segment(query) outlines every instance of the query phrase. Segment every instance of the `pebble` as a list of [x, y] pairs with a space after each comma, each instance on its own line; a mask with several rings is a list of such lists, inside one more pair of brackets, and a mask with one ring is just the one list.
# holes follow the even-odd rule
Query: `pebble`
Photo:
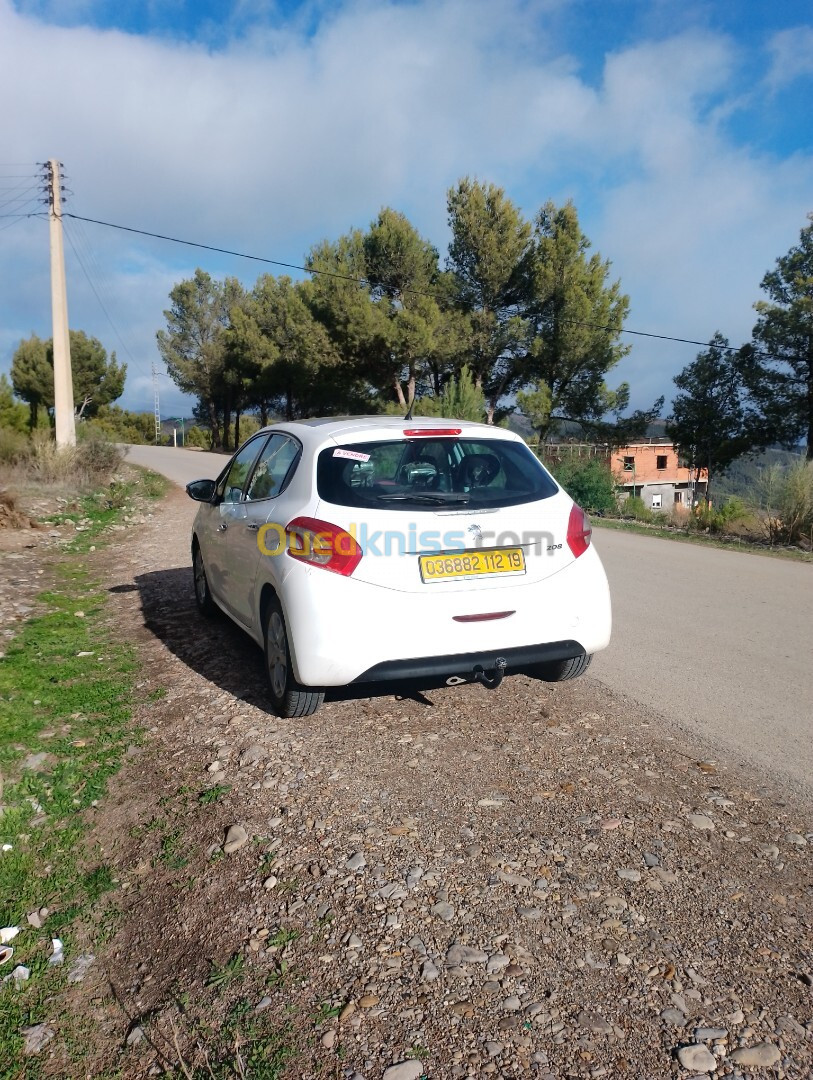
[[433, 982], [439, 977], [440, 973], [439, 969], [431, 960], [427, 959], [423, 964], [421, 968], [421, 977], [423, 982]]
[[498, 871], [497, 876], [499, 880], [506, 884], [516, 887], [529, 889], [534, 887], [531, 880], [521, 875], [506, 873], [502, 871]]
[[728, 1033], [727, 1029], [711, 1027], [697, 1027], [694, 1031], [694, 1037], [697, 1042], [702, 1042], [723, 1039], [727, 1037]]
[[23, 1053], [26, 1055], [34, 1055], [40, 1052], [54, 1036], [55, 1030], [43, 1023], [35, 1025], [23, 1028], [22, 1033], [24, 1037], [24, 1042]]
[[686, 1023], [686, 1014], [677, 1008], [666, 1008], [660, 1014], [660, 1018], [669, 1024], [675, 1027], [683, 1027]]
[[729, 1059], [737, 1065], [769, 1067], [777, 1064], [781, 1059], [781, 1053], [777, 1046], [768, 1042], [764, 1042], [751, 1047], [742, 1047], [730, 1052]]
[[359, 871], [366, 866], [366, 859], [362, 852], [356, 852], [346, 860], [345, 865], [348, 870], [355, 872]]
[[537, 907], [520, 907], [518, 910], [519, 915], [524, 919], [532, 921], [539, 920], [544, 915], [541, 909]]
[[275, 875], [271, 875], [265, 879], [263, 883], [264, 888], [269, 891], [273, 889], [278, 883], [278, 879]]
[[423, 1066], [419, 1059], [409, 1059], [389, 1066], [383, 1073], [382, 1080], [420, 1080], [423, 1073]]
[[579, 1015], [577, 1020], [578, 1026], [597, 1034], [610, 1034], [614, 1031], [612, 1025], [602, 1016], [596, 1012], [582, 1011]]
[[224, 854], [230, 854], [235, 852], [244, 846], [249, 839], [247, 831], [240, 825], [232, 825], [227, 831], [223, 847]]
[[694, 829], [701, 830], [715, 831], [715, 823], [706, 815], [694, 813], [687, 815], [687, 819]]
[[95, 958], [94, 954], [81, 954], [74, 962], [71, 966], [67, 976], [68, 983], [77, 983], [82, 981], [94, 962]]
[[633, 882], [639, 882], [642, 876], [640, 871], [636, 869], [622, 868], [616, 870], [617, 876], [623, 880]]
[[259, 744], [255, 744], [246, 748], [240, 755], [240, 766], [244, 767], [266, 759], [268, 756], [268, 752], [266, 748]]
[[449, 922], [455, 917], [455, 911], [451, 904], [445, 901], [440, 901], [430, 908], [431, 913], [443, 921]]
[[802, 847], [807, 846], [807, 840], [801, 834], [795, 833], [788, 833], [785, 837], [786, 842], [792, 845]]
[[448, 949], [445, 959], [447, 967], [455, 967], [468, 964], [485, 964], [489, 958], [488, 953], [476, 948], [465, 945], [455, 944]]
[[684, 1069], [706, 1073], [710, 1073], [717, 1070], [718, 1061], [705, 1045], [695, 1044], [679, 1048], [678, 1053], [678, 1060]]

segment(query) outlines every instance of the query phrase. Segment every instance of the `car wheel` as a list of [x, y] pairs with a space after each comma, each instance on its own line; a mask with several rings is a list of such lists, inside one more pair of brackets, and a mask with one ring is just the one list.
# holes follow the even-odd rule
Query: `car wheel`
[[212, 617], [217, 611], [217, 607], [212, 598], [207, 579], [203, 558], [199, 545], [195, 543], [193, 551], [193, 569], [195, 598], [198, 609], [205, 617]]
[[271, 701], [276, 714], [285, 719], [312, 715], [324, 701], [324, 691], [313, 688], [302, 687], [295, 681], [290, 660], [290, 653], [284, 618], [279, 602], [275, 597], [269, 604], [265, 625], [265, 659]]
[[573, 658], [560, 661], [553, 661], [534, 665], [531, 672], [536, 678], [549, 682], [561, 682], [571, 680], [583, 675], [590, 665], [593, 655], [583, 655]]

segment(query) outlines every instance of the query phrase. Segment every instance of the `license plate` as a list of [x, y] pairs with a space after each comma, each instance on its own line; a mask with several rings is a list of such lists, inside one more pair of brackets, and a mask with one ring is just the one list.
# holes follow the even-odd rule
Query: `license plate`
[[524, 553], [521, 547], [478, 551], [468, 551], [457, 554], [450, 553], [420, 557], [419, 562], [422, 580], [428, 582], [473, 576], [513, 573], [523, 573], [525, 569]]

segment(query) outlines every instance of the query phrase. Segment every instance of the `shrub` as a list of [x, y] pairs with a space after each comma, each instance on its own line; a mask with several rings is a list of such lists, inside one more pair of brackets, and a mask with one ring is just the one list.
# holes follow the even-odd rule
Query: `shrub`
[[116, 444], [93, 431], [89, 436], [80, 441], [77, 445], [76, 455], [78, 468], [93, 478], [109, 476], [121, 466], [123, 459], [122, 453]]
[[770, 542], [797, 544], [805, 541], [813, 548], [813, 462], [799, 462], [784, 469], [776, 465], [763, 471], [758, 490], [759, 500], [759, 515], [762, 526]]
[[206, 450], [211, 450], [211, 433], [203, 429], [196, 425], [193, 425], [186, 430], [185, 435], [185, 446], [190, 447], [194, 447]]
[[58, 447], [50, 430], [35, 429], [31, 436], [26, 462], [30, 471], [40, 480], [45, 483], [53, 483], [65, 480], [75, 476], [77, 469], [77, 451], [75, 447]]
[[613, 512], [617, 509], [616, 483], [609, 467], [602, 460], [595, 458], [569, 458], [548, 464], [549, 468], [559, 483], [582, 508], [590, 512]]
[[18, 431], [4, 427], [0, 427], [0, 464], [9, 466], [18, 463], [28, 455], [28, 439]]
[[630, 496], [622, 503], [621, 512], [623, 518], [631, 518], [637, 521], [648, 523], [652, 522], [652, 511], [647, 508], [643, 500], [640, 496]]

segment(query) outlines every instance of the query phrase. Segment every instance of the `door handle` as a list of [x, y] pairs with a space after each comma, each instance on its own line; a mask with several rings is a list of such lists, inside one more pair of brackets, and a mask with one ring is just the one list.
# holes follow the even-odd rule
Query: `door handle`
[[259, 531], [260, 527], [259, 523], [248, 523], [246, 528], [251, 531]]
[[223, 522], [218, 526], [218, 530], [217, 531], [223, 532], [227, 531], [228, 527], [227, 523]]

